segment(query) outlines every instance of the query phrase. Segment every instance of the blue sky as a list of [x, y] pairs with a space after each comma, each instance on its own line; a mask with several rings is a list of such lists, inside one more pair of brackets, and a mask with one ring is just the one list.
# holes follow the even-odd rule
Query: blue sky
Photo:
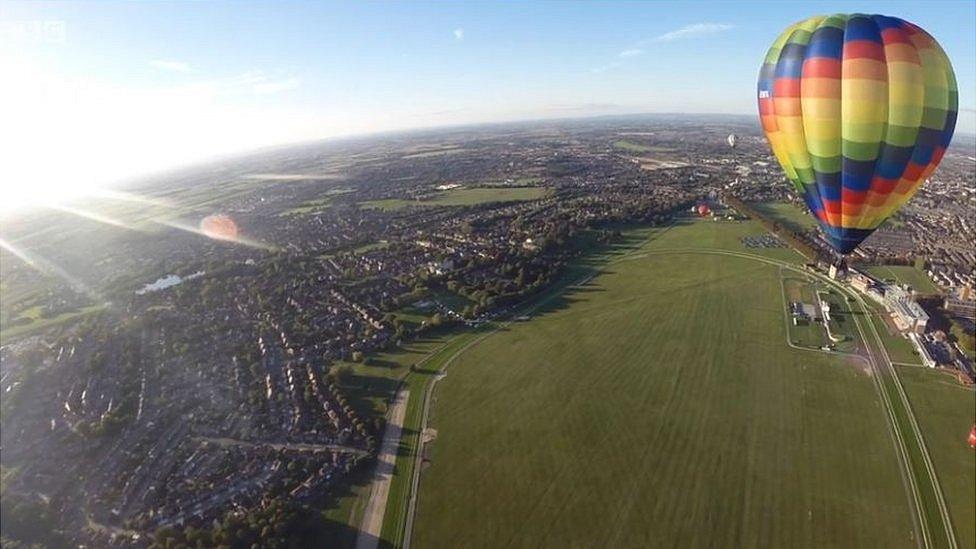
[[686, 112], [755, 113], [755, 76], [768, 45], [787, 24], [823, 12], [883, 13], [908, 19], [934, 34], [953, 60], [960, 87], [961, 131], [973, 132], [976, 82], [976, 2], [526, 2], [370, 2], [326, 3], [296, 2], [6, 2], [0, 6], [0, 68], [7, 77], [0, 93], [0, 118], [13, 121], [0, 130], [0, 146], [22, 159], [18, 179], [67, 176], [37, 173], [40, 159], [68, 154], [73, 176], [86, 185], [259, 146], [337, 135], [461, 123], [638, 112]]

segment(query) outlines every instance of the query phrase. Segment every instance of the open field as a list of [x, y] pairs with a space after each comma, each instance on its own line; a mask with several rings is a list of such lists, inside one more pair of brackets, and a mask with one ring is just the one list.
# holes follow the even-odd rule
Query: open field
[[396, 199], [389, 199], [369, 201], [360, 203], [361, 207], [372, 208], [379, 208], [385, 210], [395, 210], [410, 207], [435, 206], [464, 206], [494, 202], [509, 202], [535, 200], [545, 197], [549, 193], [549, 189], [542, 187], [486, 187], [482, 188], [460, 188], [440, 193], [433, 199], [420, 201]]
[[[788, 321], [789, 339], [795, 345], [814, 349], [818, 349], [830, 343], [822, 324], [810, 319], [804, 319], [794, 323], [791, 317]], [[811, 282], [791, 274], [783, 277], [783, 290], [787, 300], [784, 304], [788, 313], [790, 312], [790, 302], [799, 302], [815, 306], [814, 287]]]
[[835, 342], [837, 350], [844, 352], [851, 352], [855, 350], [856, 344], [859, 339], [850, 304], [835, 289], [825, 289], [820, 292], [821, 297], [830, 307], [830, 320], [829, 324], [831, 332], [835, 337], [843, 339]]
[[23, 318], [30, 318], [31, 322], [13, 325], [9, 327], [4, 327], [0, 335], [0, 341], [5, 341], [28, 334], [35, 331], [66, 323], [70, 321], [77, 320], [85, 316], [99, 311], [105, 308], [106, 304], [96, 304], [65, 312], [52, 317], [39, 317], [40, 311], [25, 311], [31, 314], [23, 315]]
[[976, 392], [961, 386], [950, 376], [930, 369], [918, 367], [898, 367], [898, 372], [922, 429], [948, 504], [959, 547], [976, 547], [976, 460], [976, 453], [966, 444], [966, 436], [976, 420]]
[[[512, 324], [462, 354], [439, 386], [432, 412], [438, 439], [431, 447], [431, 466], [424, 472], [413, 542], [419, 547], [456, 546], [611, 546], [702, 545], [717, 538], [737, 546], [914, 545], [908, 501], [873, 379], [846, 360], [787, 347], [778, 268], [743, 259], [715, 256], [677, 255], [640, 257], [639, 252], [588, 283], [551, 301], [529, 322]], [[698, 223], [668, 230], [647, 245], [648, 251], [673, 247], [724, 247], [741, 250], [738, 233], [756, 230], [753, 224]]]
[[324, 197], [317, 199], [306, 201], [295, 207], [282, 211], [279, 216], [300, 215], [306, 215], [320, 212], [330, 207], [334, 197], [353, 192], [354, 189], [342, 188], [331, 190], [325, 193]]
[[908, 284], [921, 293], [938, 293], [938, 289], [924, 271], [913, 266], [884, 265], [870, 266], [866, 269], [869, 273], [883, 280], [893, 280], [899, 283]]
[[647, 152], [652, 150], [651, 147], [630, 141], [624, 140], [619, 140], [612, 143], [615, 148], [635, 153], [642, 153]]
[[760, 212], [769, 218], [789, 227], [796, 231], [802, 231], [817, 226], [816, 222], [809, 212], [801, 207], [788, 202], [759, 202], [750, 204]]
[[892, 361], [897, 362], [915, 364], [921, 365], [921, 361], [914, 347], [910, 341], [899, 333], [896, 330], [892, 325], [890, 318], [884, 310], [872, 303], [868, 303], [870, 310], [871, 319], [883, 341], [886, 349]]

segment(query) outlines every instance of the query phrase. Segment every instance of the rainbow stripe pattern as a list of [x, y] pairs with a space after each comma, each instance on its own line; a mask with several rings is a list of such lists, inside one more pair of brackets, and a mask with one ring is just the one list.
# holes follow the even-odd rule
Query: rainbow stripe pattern
[[957, 83], [948, 56], [927, 32], [905, 20], [881, 15], [837, 14], [810, 18], [790, 26], [776, 40], [766, 55], [758, 79], [758, 103], [762, 126], [773, 153], [823, 229], [832, 247], [842, 255], [850, 252], [914, 195], [939, 164], [950, 142], [956, 122], [958, 106]]

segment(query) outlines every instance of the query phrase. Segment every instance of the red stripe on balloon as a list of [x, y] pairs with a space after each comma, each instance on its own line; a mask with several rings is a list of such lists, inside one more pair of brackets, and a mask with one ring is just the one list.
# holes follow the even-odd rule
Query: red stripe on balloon
[[842, 64], [840, 60], [826, 57], [815, 57], [807, 59], [804, 63], [802, 75], [803, 78], [825, 78], [840, 79], [842, 76]]
[[868, 191], [857, 191], [845, 188], [842, 188], [842, 202], [846, 205], [859, 205], [863, 203]]
[[909, 181], [914, 182], [918, 180], [926, 167], [910, 161], [902, 175], [902, 178]]
[[854, 40], [849, 42], [845, 42], [843, 49], [843, 57], [845, 60], [850, 59], [862, 58], [873, 59], [881, 62], [885, 62], [883, 45], [877, 42], [866, 40]]
[[889, 194], [896, 186], [899, 180], [879, 177], [880, 176], [876, 176], [872, 179], [871, 186], [871, 191], [882, 196]]
[[885, 29], [881, 33], [882, 39], [885, 44], [900, 43], [911, 45], [912, 43], [905, 31], [905, 30], [893, 27]]
[[773, 93], [774, 97], [800, 97], [800, 79], [790, 78], [778, 78], [775, 80]]

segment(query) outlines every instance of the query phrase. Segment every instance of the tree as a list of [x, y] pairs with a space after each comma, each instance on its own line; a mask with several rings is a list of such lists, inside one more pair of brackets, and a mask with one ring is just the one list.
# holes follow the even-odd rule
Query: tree
[[338, 383], [344, 385], [348, 384], [351, 380], [354, 374], [353, 368], [348, 365], [343, 365], [334, 369], [335, 373], [334, 376]]

